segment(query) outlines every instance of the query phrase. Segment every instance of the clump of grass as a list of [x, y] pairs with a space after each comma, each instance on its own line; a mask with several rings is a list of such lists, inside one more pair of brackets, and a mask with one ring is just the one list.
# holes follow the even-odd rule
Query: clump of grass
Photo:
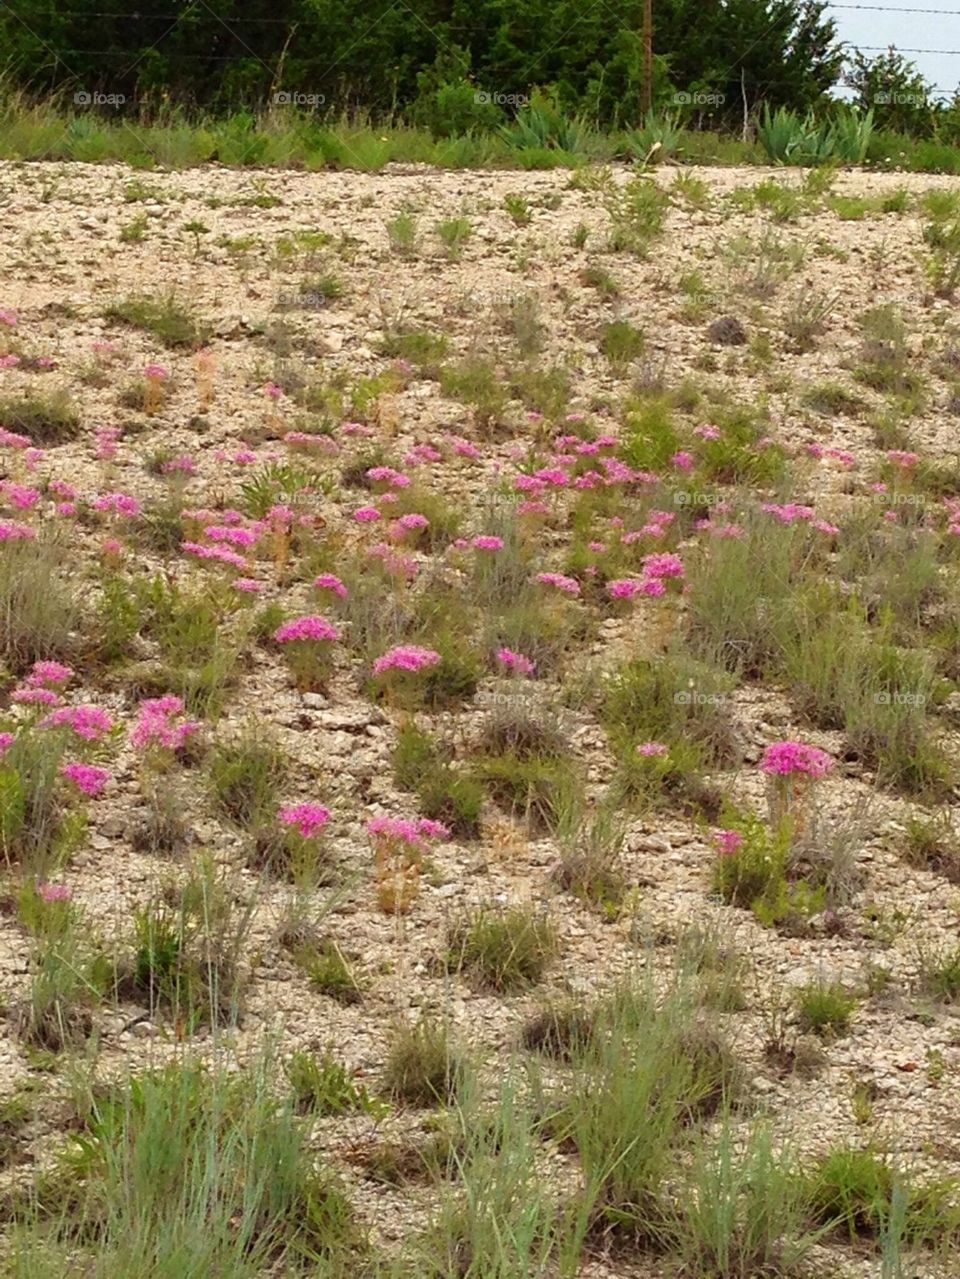
[[77, 438], [81, 429], [80, 416], [67, 390], [60, 389], [49, 393], [32, 392], [0, 397], [0, 419], [7, 428], [26, 436], [37, 446], [48, 447], [66, 443]]
[[259, 734], [251, 733], [234, 742], [222, 742], [215, 745], [209, 758], [209, 773], [215, 801], [221, 812], [239, 826], [249, 830], [255, 829], [275, 815], [280, 788], [286, 776], [286, 761], [276, 747], [264, 742]]
[[328, 1048], [320, 1057], [302, 1050], [295, 1052], [284, 1068], [293, 1094], [296, 1113], [314, 1116], [337, 1116], [355, 1113], [376, 1114], [380, 1108], [364, 1086], [355, 1082], [345, 1067]]
[[405, 210], [399, 213], [386, 224], [388, 242], [391, 252], [402, 258], [412, 259], [416, 256], [419, 244], [419, 230], [416, 217], [412, 212]]
[[929, 949], [925, 947], [921, 948], [919, 956], [920, 964], [919, 983], [920, 991], [928, 997], [946, 1004], [953, 1004], [960, 1000], [960, 945], [951, 948], [940, 947]]
[[418, 1106], [432, 1106], [453, 1102], [465, 1081], [465, 1062], [452, 1043], [446, 1025], [424, 1018], [415, 1024], [403, 1023], [397, 1026], [389, 1046], [384, 1071], [383, 1086], [388, 1095], [408, 1104]]
[[677, 1151], [685, 1146], [690, 1126], [734, 1101], [742, 1089], [742, 1076], [728, 1044], [696, 1012], [686, 988], [676, 985], [658, 1003], [649, 978], [622, 986], [597, 1008], [594, 1033], [575, 1051], [571, 1071], [560, 1086], [548, 1122], [554, 1139], [572, 1144], [579, 1156], [585, 1190], [582, 1210], [595, 1232], [662, 1246], [668, 1237], [669, 1201], [665, 1189], [677, 1166]]
[[508, 399], [507, 390], [499, 379], [493, 366], [477, 357], [471, 357], [458, 364], [444, 366], [440, 371], [440, 385], [444, 395], [471, 407], [477, 426], [483, 428], [501, 426]]
[[171, 292], [162, 296], [134, 295], [117, 301], [108, 306], [103, 313], [105, 319], [145, 331], [169, 349], [191, 348], [201, 346], [208, 335], [205, 326], [201, 325], [189, 309]]
[[555, 1059], [569, 1062], [582, 1052], [595, 1030], [595, 1016], [591, 1010], [578, 1003], [567, 1001], [560, 1003], [549, 1003], [530, 1016], [523, 1024], [520, 1039], [523, 1047]]
[[727, 1118], [715, 1139], [698, 1147], [666, 1230], [668, 1250], [678, 1257], [684, 1274], [709, 1275], [721, 1279], [739, 1279], [750, 1275], [775, 1274], [782, 1277], [805, 1273], [804, 1261], [817, 1241], [817, 1232], [809, 1228], [807, 1187], [793, 1158], [775, 1153], [769, 1127], [757, 1126], [743, 1138]]
[[534, 754], [523, 755], [508, 751], [501, 754], [474, 757], [471, 763], [471, 772], [483, 785], [493, 801], [512, 816], [523, 818], [533, 830], [555, 830], [572, 804], [576, 801], [581, 787], [576, 774], [568, 759]]
[[807, 984], [796, 993], [798, 1024], [802, 1032], [813, 1032], [823, 1038], [830, 1038], [846, 1033], [849, 1028], [851, 1016], [857, 1005], [857, 1000], [841, 983], [819, 980]]
[[654, 741], [670, 743], [681, 740], [694, 744], [706, 766], [726, 767], [737, 760], [739, 750], [727, 698], [734, 682], [727, 673], [705, 662], [690, 661], [681, 654], [669, 655], [655, 661], [642, 658], [631, 659], [620, 666], [604, 684], [600, 709], [600, 717], [616, 749], [630, 749], [643, 742]]
[[531, 908], [518, 906], [504, 910], [478, 909], [451, 923], [446, 937], [446, 965], [450, 970], [466, 973], [482, 987], [501, 992], [522, 989], [539, 981], [549, 963], [557, 954], [558, 940], [555, 926], [547, 916]]
[[608, 805], [602, 805], [591, 815], [575, 809], [568, 819], [561, 822], [557, 834], [560, 856], [554, 878], [560, 887], [610, 917], [618, 913], [626, 895], [627, 880], [622, 861], [622, 850], [626, 835], [626, 822]]
[[111, 987], [112, 965], [102, 946], [71, 903], [55, 902], [48, 905], [38, 899], [34, 904], [35, 921], [41, 925], [31, 949], [29, 985], [25, 994], [12, 1008], [12, 1022], [17, 1035], [30, 1047], [55, 1053], [84, 1041], [93, 1031], [92, 1012]]
[[163, 1010], [192, 1030], [202, 1024], [236, 1024], [249, 978], [243, 958], [252, 916], [251, 905], [239, 903], [232, 889], [207, 858], [198, 861], [180, 887], [170, 887], [146, 904], [135, 916], [132, 953], [119, 967], [118, 988], [128, 997], [144, 1003], [151, 1009]]
[[335, 1270], [355, 1261], [363, 1242], [347, 1199], [326, 1170], [317, 1168], [291, 1104], [278, 1102], [271, 1088], [269, 1063], [260, 1059], [241, 1072], [209, 1072], [189, 1059], [96, 1093], [83, 1114], [84, 1139], [65, 1148], [55, 1169], [39, 1178], [35, 1191], [22, 1196], [24, 1229], [17, 1244], [22, 1258], [41, 1259], [49, 1244], [70, 1244], [82, 1258], [95, 1248], [95, 1264], [114, 1274], [178, 1273], [252, 1275], [279, 1264], [296, 1270], [317, 1265]]
[[952, 1237], [960, 1226], [960, 1216], [955, 1199], [955, 1187], [948, 1182], [921, 1183], [904, 1176], [871, 1149], [836, 1148], [821, 1159], [808, 1175], [808, 1191], [813, 1219], [823, 1226], [846, 1235], [850, 1239], [877, 1237], [883, 1234], [896, 1208], [901, 1218], [903, 1240], [914, 1246], [942, 1242]]
[[310, 939], [298, 941], [293, 948], [293, 960], [303, 971], [313, 989], [345, 1006], [360, 1004], [363, 998], [363, 990], [342, 950], [332, 938], [321, 938], [317, 940]]
[[442, 220], [436, 224], [436, 232], [443, 246], [447, 257], [451, 260], [457, 260], [461, 256], [463, 248], [470, 238], [473, 232], [473, 227], [469, 220], [463, 217], [458, 217]]
[[908, 864], [942, 875], [951, 883], [960, 883], [960, 844], [948, 812], [945, 808], [931, 818], [927, 818], [910, 815], [907, 820], [901, 855]]
[[613, 365], [623, 366], [642, 356], [645, 350], [645, 338], [643, 332], [625, 320], [616, 320], [605, 324], [602, 328], [600, 336], [600, 349]]

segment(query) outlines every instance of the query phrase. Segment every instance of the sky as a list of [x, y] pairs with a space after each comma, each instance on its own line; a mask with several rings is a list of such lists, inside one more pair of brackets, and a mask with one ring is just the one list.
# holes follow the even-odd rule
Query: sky
[[[837, 4], [829, 6], [841, 39], [863, 50], [871, 58], [892, 44], [916, 65], [927, 81], [950, 98], [960, 82], [960, 0], [849, 0], [850, 4], [862, 3], [871, 7], [863, 9], [846, 8], [839, 0]], [[897, 12], [906, 8], [946, 10], [946, 13], [933, 14]], [[957, 55], [906, 52], [910, 49], [939, 50], [957, 50]]]

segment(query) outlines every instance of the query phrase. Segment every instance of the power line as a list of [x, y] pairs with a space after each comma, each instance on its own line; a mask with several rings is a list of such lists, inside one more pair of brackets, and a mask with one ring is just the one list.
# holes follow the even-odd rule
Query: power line
[[927, 8], [900, 7], [881, 5], [836, 3], [831, 3], [829, 7], [833, 9], [853, 11], [867, 11], [889, 13], [920, 14], [946, 16], [960, 16], [960, 10], [950, 10]]
[[857, 46], [862, 51], [885, 52], [892, 48], [896, 53], [931, 54], [953, 56], [960, 56], [960, 49], [940, 49], [910, 48], [897, 45], [873, 46]]

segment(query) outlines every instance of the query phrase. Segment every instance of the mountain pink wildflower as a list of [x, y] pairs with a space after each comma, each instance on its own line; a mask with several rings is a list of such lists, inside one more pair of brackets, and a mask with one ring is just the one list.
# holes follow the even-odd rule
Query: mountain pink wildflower
[[74, 783], [81, 792], [90, 797], [94, 797], [100, 794], [109, 779], [109, 770], [91, 764], [79, 763], [66, 763], [61, 768], [61, 774]]
[[100, 511], [110, 511], [115, 514], [130, 517], [135, 517], [139, 515], [142, 509], [139, 500], [131, 495], [120, 493], [107, 493], [96, 497], [92, 504], [94, 509]]
[[20, 704], [26, 704], [56, 706], [61, 699], [59, 695], [54, 690], [41, 687], [23, 687], [14, 689], [10, 696], [11, 701]]
[[554, 572], [542, 572], [537, 574], [534, 580], [539, 583], [553, 586], [565, 593], [572, 595], [579, 595], [581, 589], [579, 583], [573, 578]]
[[8, 481], [0, 484], [0, 490], [11, 506], [18, 510], [29, 510], [36, 506], [41, 497], [40, 490]]
[[886, 456], [889, 461], [902, 467], [908, 469], [916, 465], [919, 460], [919, 456], [917, 453], [904, 450], [895, 449], [886, 451]]
[[508, 669], [524, 675], [532, 675], [536, 668], [535, 663], [525, 656], [506, 647], [501, 647], [496, 653], [497, 660]]
[[353, 516], [354, 520], [361, 523], [372, 522], [379, 520], [381, 518], [379, 510], [375, 507], [371, 506], [364, 506], [354, 511]]
[[624, 578], [622, 579], [614, 579], [607, 582], [606, 589], [609, 596], [614, 599], [627, 599], [631, 598], [640, 591], [640, 583], [634, 579]]
[[99, 460], [107, 461], [111, 460], [116, 456], [117, 448], [117, 443], [121, 435], [121, 431], [119, 427], [103, 425], [97, 428], [95, 435], [96, 455]]
[[648, 741], [643, 743], [638, 744], [636, 748], [637, 754], [643, 757], [658, 757], [666, 755], [668, 751], [668, 747], [663, 743], [656, 741]]
[[113, 724], [110, 714], [102, 708], [88, 704], [59, 707], [46, 716], [42, 722], [41, 727], [67, 727], [83, 740], [94, 742], [99, 741], [111, 731]]
[[497, 551], [502, 549], [504, 545], [503, 539], [494, 535], [481, 534], [474, 537], [471, 544], [474, 548], [482, 550]]
[[376, 675], [392, 669], [416, 672], [438, 665], [442, 659], [440, 653], [424, 647], [413, 645], [401, 645], [391, 649], [373, 662], [372, 670]]
[[4, 731], [0, 733], [0, 760], [5, 754], [15, 741], [15, 733]]
[[16, 327], [18, 323], [18, 316], [15, 310], [7, 308], [0, 308], [0, 324], [9, 327]]
[[158, 698], [146, 699], [140, 705], [137, 721], [130, 733], [131, 745], [140, 750], [154, 745], [173, 751], [181, 748], [189, 736], [201, 727], [197, 721], [183, 719], [184, 704], [182, 699], [173, 694], [168, 694]]
[[376, 483], [383, 483], [392, 488], [407, 488], [411, 482], [409, 476], [388, 466], [378, 466], [368, 469], [365, 473], [366, 478]]
[[163, 474], [176, 474], [193, 475], [196, 471], [196, 464], [193, 458], [188, 455], [180, 455], [173, 458], [163, 461], [160, 468]]
[[694, 428], [693, 434], [697, 435], [706, 440], [715, 440], [721, 438], [721, 430], [717, 426], [711, 425], [703, 425]]
[[62, 684], [67, 682], [74, 674], [73, 668], [52, 660], [39, 660], [33, 664], [26, 683], [33, 686], [47, 684]]
[[712, 832], [713, 841], [718, 852], [723, 856], [730, 856], [735, 855], [743, 843], [744, 837], [741, 832], [730, 829], [717, 829]]
[[761, 761], [761, 767], [764, 772], [773, 775], [786, 776], [794, 774], [804, 774], [812, 778], [821, 778], [833, 769], [833, 761], [827, 753], [816, 747], [792, 740], [785, 740], [772, 743], [766, 749]]
[[461, 437], [453, 436], [447, 438], [450, 446], [455, 455], [474, 460], [478, 459], [482, 456], [481, 451], [478, 446], [467, 440]]
[[318, 589], [327, 589], [332, 591], [336, 595], [341, 598], [346, 597], [348, 593], [347, 589], [340, 578], [332, 573], [323, 573], [315, 577], [313, 585]]
[[319, 615], [306, 615], [281, 624], [273, 633], [273, 639], [279, 643], [302, 641], [337, 641], [340, 637], [338, 630], [326, 619]]
[[48, 904], [60, 901], [69, 901], [72, 897], [72, 891], [67, 885], [51, 882], [37, 884], [37, 893], [44, 902]]
[[12, 521], [0, 520], [0, 542], [32, 539], [36, 538], [36, 530], [28, 525]]
[[303, 838], [309, 839], [325, 826], [330, 817], [330, 810], [321, 805], [307, 802], [284, 807], [279, 810], [279, 820], [286, 825], [293, 826]]
[[683, 561], [673, 553], [659, 553], [645, 556], [642, 562], [643, 568], [646, 575], [653, 578], [676, 577], [682, 577], [684, 573]]

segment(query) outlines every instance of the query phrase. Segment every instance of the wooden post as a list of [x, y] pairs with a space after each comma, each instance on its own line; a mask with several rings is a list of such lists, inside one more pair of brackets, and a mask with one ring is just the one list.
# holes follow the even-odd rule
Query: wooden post
[[644, 0], [643, 23], [644, 63], [642, 97], [642, 106], [644, 113], [650, 112], [652, 105], [652, 0]]

